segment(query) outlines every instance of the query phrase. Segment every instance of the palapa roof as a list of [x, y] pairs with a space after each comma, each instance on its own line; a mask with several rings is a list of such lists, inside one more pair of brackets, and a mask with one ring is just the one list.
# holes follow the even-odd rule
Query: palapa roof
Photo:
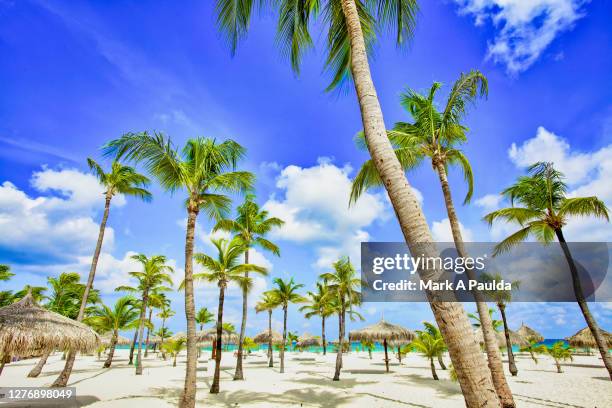
[[520, 328], [517, 330], [517, 334], [518, 334], [522, 337], [528, 341], [532, 340], [530, 341], [540, 342], [544, 341], [544, 337], [538, 332], [522, 323]]
[[[101, 343], [106, 346], [110, 346], [112, 335], [112, 333], [107, 333], [105, 334], [100, 336]], [[123, 336], [119, 335], [117, 341], [116, 345], [126, 345], [131, 344], [131, 340]]]
[[73, 349], [78, 352], [90, 352], [96, 349], [100, 343], [100, 336], [89, 326], [48, 310], [38, 305], [29, 292], [24, 298], [17, 302], [0, 309], [0, 355], [25, 356], [34, 355], [48, 351]]
[[320, 346], [323, 344], [322, 343], [321, 339], [317, 336], [313, 336], [307, 333], [304, 333], [303, 335], [299, 337], [296, 346], [301, 347], [305, 347]]
[[[197, 342], [211, 342], [215, 340], [217, 335], [217, 328], [211, 328], [206, 330], [196, 332], [196, 336]], [[239, 339], [238, 335], [234, 333], [224, 329], [222, 331], [222, 343], [227, 344], [234, 344], [238, 343]]]
[[[579, 331], [572, 336], [565, 339], [572, 347], [587, 348], [593, 348], [597, 347], [597, 345], [591, 331], [588, 327], [586, 327]], [[612, 348], [612, 334], [600, 328], [608, 348]]]
[[[255, 336], [253, 337], [253, 341], [256, 343], [261, 344], [270, 342], [269, 341], [269, 334], [268, 330], [266, 330], [259, 333]], [[273, 343], [282, 342], [282, 335], [276, 331], [272, 331], [272, 341]]]
[[[516, 332], [509, 330], [510, 339], [511, 345], [526, 346], [530, 343], [528, 341]], [[499, 347], [506, 347], [506, 341], [504, 331], [496, 331], [495, 333], [497, 342]], [[479, 328], [474, 331], [477, 340], [480, 344], [484, 344], [484, 340], [482, 330]]]
[[352, 341], [368, 340], [374, 342], [381, 342], [385, 340], [389, 342], [411, 341], [415, 337], [413, 332], [401, 326], [392, 324], [382, 320], [375, 324], [349, 333], [349, 340]]

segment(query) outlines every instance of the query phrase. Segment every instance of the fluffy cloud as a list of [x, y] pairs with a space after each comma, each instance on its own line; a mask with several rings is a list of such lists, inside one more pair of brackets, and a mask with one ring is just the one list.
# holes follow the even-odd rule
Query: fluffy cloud
[[[434, 241], [441, 242], [453, 242], [453, 238], [449, 220], [450, 219], [446, 218], [440, 221], [435, 221], [432, 223], [431, 230]], [[461, 223], [459, 223], [460, 230], [462, 237], [465, 242], [473, 242], [473, 235], [471, 230], [467, 228]]]
[[[47, 194], [31, 197], [9, 181], [5, 181], [0, 187], [0, 249], [8, 259], [17, 260], [26, 256], [35, 256], [43, 263], [61, 259], [65, 260], [91, 251], [96, 242], [99, 226], [93, 218], [94, 209], [102, 204], [102, 189], [92, 176], [73, 170], [53, 170], [45, 168], [41, 171], [35, 172], [31, 180], [31, 186], [37, 192]], [[114, 233], [112, 228], [107, 228], [105, 239], [105, 248], [113, 247]]]
[[382, 193], [364, 193], [356, 204], [348, 206], [351, 187], [350, 175], [353, 169], [348, 165], [337, 167], [328, 158], [320, 158], [317, 165], [305, 168], [293, 165], [288, 166], [282, 169], [276, 180], [276, 187], [282, 191], [283, 197], [272, 196], [263, 206], [272, 215], [284, 220], [286, 225], [272, 233], [274, 238], [300, 242], [318, 242], [322, 245], [317, 249], [319, 256], [316, 266], [329, 267], [330, 263], [341, 255], [357, 256], [359, 249], [359, 242], [369, 239], [369, 235], [364, 229], [378, 220], [386, 220], [389, 216], [387, 201]]
[[584, 15], [583, 6], [588, 0], [454, 0], [459, 4], [461, 13], [473, 15], [478, 26], [490, 19], [497, 30], [496, 36], [488, 45], [487, 57], [505, 65], [507, 70], [511, 74], [516, 74], [526, 70], [532, 65], [559, 34], [572, 28], [575, 22]]

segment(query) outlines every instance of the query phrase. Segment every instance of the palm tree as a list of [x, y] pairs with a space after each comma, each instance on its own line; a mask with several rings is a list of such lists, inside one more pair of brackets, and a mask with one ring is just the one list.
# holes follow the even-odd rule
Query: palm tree
[[118, 299], [112, 309], [103, 304], [95, 307], [89, 316], [85, 318], [85, 322], [93, 327], [97, 331], [101, 333], [112, 332], [108, 356], [103, 366], [105, 368], [110, 367], [113, 359], [115, 349], [117, 342], [119, 331], [135, 328], [139, 322], [139, 310], [136, 300], [130, 296], [126, 296]]
[[565, 345], [563, 341], [560, 341], [555, 343], [551, 346], [547, 348], [547, 353], [554, 359], [558, 374], [563, 372], [560, 363], [562, 361], [573, 360], [572, 354], [574, 350], [570, 347]]
[[[412, 115], [413, 123], [398, 122], [389, 133], [389, 138], [394, 146], [398, 159], [405, 170], [413, 169], [428, 158], [439, 179], [455, 246], [459, 256], [464, 258], [468, 256], [461, 233], [459, 220], [455, 208], [447, 175], [448, 166], [457, 166], [462, 170], [468, 189], [464, 200], [464, 204], [470, 201], [473, 190], [473, 175], [470, 163], [459, 146], [467, 141], [467, 128], [460, 123], [466, 113], [466, 108], [478, 97], [486, 96], [488, 89], [486, 77], [480, 71], [472, 71], [467, 74], [461, 74], [453, 86], [442, 111], [438, 110], [435, 104], [435, 95], [442, 85], [438, 82], [434, 82], [426, 96], [409, 89], [401, 95], [401, 105]], [[484, 323], [482, 328], [485, 347], [494, 385], [500, 399], [505, 407], [514, 407], [512, 394], [504, 375], [501, 356], [493, 330], [488, 318], [486, 302], [482, 294], [474, 289], [473, 293], [480, 318]], [[373, 161], [369, 160], [363, 165], [354, 181], [351, 196], [352, 201], [356, 201], [365, 189], [381, 185], [382, 181], [377, 172]], [[473, 270], [469, 269], [465, 272], [471, 281], [477, 278]], [[366, 148], [362, 134], [358, 140], [362, 147]]]
[[231, 205], [231, 199], [220, 192], [236, 192], [251, 189], [254, 176], [248, 172], [234, 171], [237, 163], [245, 154], [245, 149], [233, 140], [227, 140], [218, 144], [215, 139], [197, 138], [188, 140], [181, 153], [174, 147], [170, 139], [159, 133], [152, 135], [145, 132], [136, 134], [131, 133], [109, 143], [105, 149], [106, 154], [114, 154], [143, 163], [146, 167], [159, 181], [163, 188], [169, 191], [186, 190], [187, 194], [186, 204], [187, 216], [185, 247], [185, 312], [187, 323], [187, 363], [184, 389], [179, 403], [180, 407], [193, 408], [195, 404], [197, 355], [195, 308], [193, 285], [193, 259], [194, 237], [197, 216], [202, 210], [211, 218], [220, 219], [228, 212]]
[[332, 306], [332, 296], [327, 286], [320, 282], [316, 282], [317, 292], [307, 292], [309, 304], [302, 306], [299, 310], [304, 313], [304, 316], [309, 319], [314, 316], [319, 316], [321, 320], [322, 339], [323, 355], [326, 355], [326, 347], [325, 326], [326, 318], [330, 316], [334, 313]]
[[0, 264], [0, 281], [5, 281], [9, 280], [13, 275], [14, 277], [14, 273], [10, 272], [10, 265]]
[[500, 219], [512, 223], [518, 223], [522, 228], [510, 235], [496, 246], [494, 254], [505, 252], [531, 236], [544, 243], [553, 242], [555, 237], [559, 242], [569, 266], [575, 297], [587, 324], [598, 346], [602, 359], [611, 379], [612, 379], [612, 358], [609, 353], [607, 345], [597, 322], [591, 313], [584, 295], [577, 269], [563, 234], [563, 227], [571, 216], [593, 216], [609, 220], [608, 210], [605, 204], [595, 196], [566, 198], [567, 187], [563, 180], [565, 176], [554, 168], [552, 163], [538, 162], [528, 168], [528, 176], [521, 176], [516, 183], [503, 191], [502, 195], [509, 199], [512, 206], [494, 211], [485, 216], [485, 220], [491, 225], [496, 220]]
[[[13, 291], [0, 291], [0, 307], [3, 307], [13, 303]], [[0, 264], [0, 281], [6, 281], [10, 279], [15, 273], [10, 272], [10, 268], [8, 265]]]
[[200, 326], [200, 331], [202, 331], [205, 325], [214, 321], [214, 314], [207, 309], [206, 307], [201, 307], [198, 311], [196, 315], [196, 321]]
[[362, 347], [368, 351], [370, 361], [372, 358], [372, 351], [374, 350], [375, 346], [374, 342], [370, 340], [366, 340], [362, 339], [361, 342]]
[[534, 360], [535, 364], [538, 364], [538, 361], [535, 355], [538, 354], [542, 354], [547, 352], [547, 347], [544, 345], [537, 342], [533, 340], [529, 340], [529, 344], [520, 348], [521, 353], [522, 352], [529, 352], [530, 356]]
[[166, 297], [162, 291], [161, 293], [159, 288], [154, 288], [149, 295], [148, 307], [149, 311], [149, 315], [147, 321], [149, 324], [147, 327], [147, 331], [145, 343], [145, 347], [144, 357], [146, 358], [148, 355], [150, 334], [154, 327], [152, 319], [153, 309], [161, 309], [171, 302]]
[[285, 346], [287, 343], [287, 326], [288, 306], [292, 303], [300, 303], [306, 300], [296, 292], [305, 285], [301, 284], [296, 284], [292, 278], [288, 281], [283, 280], [280, 278], [274, 278], [273, 283], [277, 286], [269, 292], [272, 297], [278, 306], [282, 307], [284, 315], [283, 318], [283, 332], [282, 345], [280, 349], [280, 373], [284, 373], [284, 358]]
[[339, 345], [336, 360], [335, 374], [332, 380], [339, 381], [340, 377], [340, 371], [342, 367], [342, 354], [344, 346], [344, 338], [346, 330], [346, 310], [351, 311], [353, 306], [360, 304], [360, 293], [358, 289], [361, 283], [349, 258], [341, 258], [332, 264], [334, 272], [322, 274], [320, 277], [334, 296], [337, 303], [336, 310], [338, 314], [339, 322]]
[[437, 337], [428, 331], [417, 331], [417, 337], [408, 345], [415, 350], [420, 352], [427, 358], [429, 359], [433, 380], [439, 380], [435, 369], [434, 358], [437, 358], [444, 353], [446, 347], [442, 337]]
[[[493, 328], [495, 332], [499, 332], [502, 326], [503, 326], [503, 321], [499, 320], [493, 318], [493, 315], [495, 312], [493, 308], [489, 308], [488, 310], [488, 314], [492, 322]], [[475, 321], [471, 325], [476, 328], [480, 328], [482, 325], [481, 326], [481, 321], [479, 315], [476, 315], [472, 313], [468, 313], [467, 316]]]
[[[126, 195], [136, 197], [149, 202], [152, 194], [146, 188], [149, 184], [149, 179], [143, 175], [136, 172], [134, 168], [121, 164], [118, 160], [113, 161], [110, 172], [106, 173], [98, 163], [89, 157], [87, 161], [90, 168], [100, 183], [105, 189], [105, 205], [102, 219], [100, 224], [98, 237], [88, 277], [80, 307], [76, 320], [81, 322], [85, 315], [85, 310], [89, 293], [92, 289], [98, 261], [102, 246], [104, 237], [105, 229], [109, 214], [111, 201], [114, 196], [118, 194]], [[58, 377], [52, 385], [54, 387], [65, 387], [71, 374], [76, 354], [75, 352], [69, 351], [64, 368]]]
[[[217, 0], [217, 24], [226, 37], [234, 54], [239, 40], [247, 33], [254, 4], [278, 8], [279, 14], [277, 41], [284, 55], [289, 56], [294, 70], [298, 71], [303, 52], [314, 44], [308, 30], [314, 18], [323, 16], [323, 27], [327, 28], [327, 46], [328, 52], [325, 66], [332, 74], [332, 81], [328, 89], [335, 89], [353, 79], [361, 114], [363, 127], [369, 153], [384, 184], [408, 246], [417, 248], [425, 256], [436, 257], [437, 253], [430, 230], [418, 200], [405, 175], [387, 136], [384, 119], [371, 74], [368, 58], [368, 51], [372, 50], [377, 37], [375, 32], [393, 29], [396, 33], [396, 42], [401, 45], [408, 42], [414, 30], [418, 8], [416, 0], [391, 0], [361, 1], [351, 0], [255, 2], [239, 2], [232, 0]], [[433, 313], [449, 348], [450, 355], [453, 360], [467, 407], [497, 407], [501, 404], [496, 396], [489, 371], [478, 346], [473, 340], [469, 323], [462, 306], [456, 302], [444, 302], [440, 294], [431, 292], [428, 296]], [[418, 270], [421, 279], [428, 280], [441, 271], [431, 270]]]
[[155, 334], [155, 335], [160, 337], [160, 342], [155, 344], [155, 346], [159, 346], [162, 356], [163, 359], [166, 360], [166, 355], [164, 350], [161, 346], [164, 342], [164, 340], [170, 338], [174, 332], [170, 331], [167, 327], [161, 327]]
[[296, 347], [296, 343], [298, 342], [299, 338], [298, 334], [293, 332], [288, 332], [287, 337], [287, 345], [289, 349], [295, 351]]
[[439, 365], [442, 370], [446, 370], [447, 369], [444, 363], [443, 358], [443, 353], [447, 351], [447, 347], [444, 343], [444, 341], [439, 329], [431, 323], [427, 322], [423, 322], [425, 328], [425, 332], [429, 333], [430, 336], [434, 339], [442, 339], [443, 349], [441, 353], [437, 356]]
[[43, 286], [33, 286], [26, 284], [21, 290], [14, 293], [13, 298], [13, 302], [16, 302], [20, 300], [24, 297], [29, 293], [30, 293], [34, 300], [39, 303], [45, 298], [44, 292], [48, 289]]
[[165, 326], [166, 320], [174, 316], [175, 312], [170, 309], [170, 303], [166, 304], [156, 316], [162, 320], [161, 328], [159, 329], [157, 334], [160, 338], [160, 344], [163, 344], [165, 337], [171, 337], [167, 335], [168, 330]]
[[218, 314], [216, 325], [217, 334], [216, 338], [215, 369], [213, 381], [210, 389], [210, 393], [219, 393], [221, 355], [222, 351], [223, 313], [225, 291], [229, 282], [237, 283], [241, 289], [246, 290], [253, 284], [251, 278], [245, 277], [245, 271], [251, 271], [264, 275], [268, 274], [266, 268], [251, 264], [239, 264], [239, 258], [246, 249], [244, 243], [239, 238], [235, 238], [230, 241], [223, 239], [213, 239], [211, 240], [218, 252], [216, 258], [200, 253], [194, 256], [195, 260], [205, 268], [206, 272], [194, 275], [194, 279], [201, 279], [211, 282], [217, 283], [219, 290]]
[[[268, 212], [260, 209], [251, 194], [247, 194], [243, 203], [237, 207], [237, 216], [235, 220], [228, 219], [224, 219], [218, 222], [212, 231], [222, 230], [231, 232], [241, 239], [246, 248], [244, 255], [244, 263], [249, 265], [249, 249], [255, 246], [259, 247], [271, 252], [276, 256], [280, 256], [280, 250], [275, 244], [265, 238], [265, 235], [269, 233], [273, 228], [282, 226], [284, 222], [278, 218], [269, 216]], [[242, 314], [242, 318], [239, 339], [237, 354], [237, 362], [234, 376], [234, 380], [243, 380], [244, 376], [243, 372], [242, 351], [243, 343], [245, 335], [248, 305], [248, 293], [243, 291]], [[246, 272], [244, 277], [248, 278], [248, 272]]]
[[130, 275], [138, 280], [138, 287], [121, 286], [115, 289], [119, 291], [137, 292], [141, 294], [140, 309], [141, 309], [138, 333], [138, 346], [136, 366], [136, 375], [142, 375], [142, 348], [144, 329], [146, 318], [146, 314], [149, 304], [149, 300], [151, 293], [162, 291], [171, 290], [169, 287], [162, 286], [165, 284], [172, 286], [173, 284], [170, 274], [174, 272], [173, 268], [166, 264], [167, 258], [162, 255], [157, 255], [149, 257], [143, 254], [136, 254], [130, 258], [142, 264], [142, 271], [137, 271], [129, 272]]
[[273, 310], [279, 306], [278, 300], [272, 294], [268, 292], [263, 294], [261, 299], [256, 305], [255, 309], [257, 313], [264, 311], [268, 311], [268, 347], [269, 367], [273, 367], [273, 361], [272, 338], [272, 314]]
[[[498, 290], [489, 290], [484, 292], [487, 297], [492, 301], [495, 302], [501, 315], [504, 329], [504, 332], [509, 363], [509, 370], [512, 376], [515, 376], [519, 373], [515, 363], [514, 354], [512, 349], [512, 345], [510, 341], [510, 330], [508, 326], [506, 315], [506, 306], [512, 299], [512, 295], [511, 290], [505, 290], [502, 289]], [[483, 273], [479, 278], [484, 282], [499, 282], [504, 280], [499, 273], [495, 274]], [[511, 281], [511, 289], [518, 289], [519, 285], [519, 281]]]
[[164, 353], [170, 354], [173, 358], [173, 367], [176, 367], [177, 363], [177, 357], [180, 353], [185, 347], [186, 339], [184, 338], [179, 338], [177, 339], [169, 339], [164, 342], [161, 347]]

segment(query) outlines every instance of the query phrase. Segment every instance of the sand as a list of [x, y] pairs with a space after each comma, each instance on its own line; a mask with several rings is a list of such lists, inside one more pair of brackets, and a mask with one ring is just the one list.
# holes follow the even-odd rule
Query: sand
[[[410, 355], [400, 364], [393, 358], [390, 374], [385, 373], [382, 353], [375, 353], [371, 361], [366, 353], [353, 352], [344, 356], [344, 368], [339, 382], [332, 381], [335, 354], [324, 355], [312, 353], [287, 352], [285, 374], [280, 374], [276, 355], [274, 368], [269, 368], [264, 353], [260, 352], [245, 358], [245, 381], [232, 381], [235, 359], [231, 353], [224, 353], [222, 363], [221, 392], [215, 396], [208, 393], [215, 362], [206, 360], [210, 353], [204, 353], [198, 364], [198, 405], [210, 407], [286, 407], [293, 406], [316, 407], [460, 407], [464, 405], [459, 386], [449, 380], [449, 371], [438, 370], [439, 382], [432, 379], [428, 361], [416, 354]], [[176, 406], [184, 381], [185, 355], [179, 356], [177, 367], [173, 367], [170, 359], [164, 361], [157, 355], [150, 355], [144, 362], [144, 374], [136, 377], [133, 366], [127, 365], [128, 350], [117, 350], [112, 368], [101, 369], [103, 361], [94, 356], [78, 356], [69, 385], [76, 387], [79, 406], [100, 407], [145, 407], [150, 408]], [[537, 366], [527, 355], [517, 355], [518, 377], [507, 376], [518, 407], [612, 407], [612, 384], [598, 356], [576, 356], [574, 361], [563, 364], [564, 373], [558, 374], [551, 358], [542, 356]], [[63, 366], [60, 353], [56, 353], [50, 359], [39, 378], [25, 378], [37, 360], [25, 360], [7, 365], [0, 377], [0, 386], [47, 386], [54, 380]]]

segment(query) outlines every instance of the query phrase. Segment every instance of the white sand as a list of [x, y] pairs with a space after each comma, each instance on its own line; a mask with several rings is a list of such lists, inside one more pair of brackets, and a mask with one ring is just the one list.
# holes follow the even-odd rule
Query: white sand
[[[198, 404], [203, 406], [230, 407], [240, 406], [267, 407], [303, 406], [308, 407], [454, 407], [464, 406], [459, 386], [449, 380], [448, 371], [438, 370], [439, 381], [432, 380], [428, 362], [419, 355], [409, 355], [400, 366], [394, 358], [389, 375], [385, 373], [382, 353], [374, 353], [373, 360], [369, 360], [366, 353], [352, 353], [345, 356], [341, 382], [332, 382], [335, 354], [330, 354], [325, 357], [319, 354], [291, 352], [287, 353], [285, 373], [279, 374], [279, 360], [275, 352], [275, 368], [269, 369], [264, 352], [249, 356], [245, 361], [245, 381], [232, 381], [235, 361], [231, 353], [224, 353], [222, 363], [221, 394], [213, 395], [208, 392], [215, 363], [204, 360], [210, 355], [205, 352], [198, 364]], [[184, 378], [185, 356], [179, 356], [177, 367], [172, 367], [170, 360], [164, 361], [152, 354], [144, 361], [144, 374], [136, 377], [133, 367], [127, 365], [128, 350], [118, 350], [111, 369], [101, 369], [102, 363], [93, 356], [78, 356], [69, 385], [76, 386], [79, 404], [94, 407], [163, 407], [175, 405], [182, 389]], [[597, 356], [576, 356], [574, 361], [564, 363], [564, 374], [557, 374], [552, 359], [541, 356], [538, 366], [526, 355], [518, 355], [517, 360], [519, 375], [515, 377], [508, 376], [518, 407], [612, 407], [612, 383]], [[25, 376], [37, 360], [25, 360], [7, 365], [0, 377], [0, 386], [47, 386], [54, 380], [63, 366], [60, 353], [56, 353], [49, 361], [39, 378], [32, 379]]]

